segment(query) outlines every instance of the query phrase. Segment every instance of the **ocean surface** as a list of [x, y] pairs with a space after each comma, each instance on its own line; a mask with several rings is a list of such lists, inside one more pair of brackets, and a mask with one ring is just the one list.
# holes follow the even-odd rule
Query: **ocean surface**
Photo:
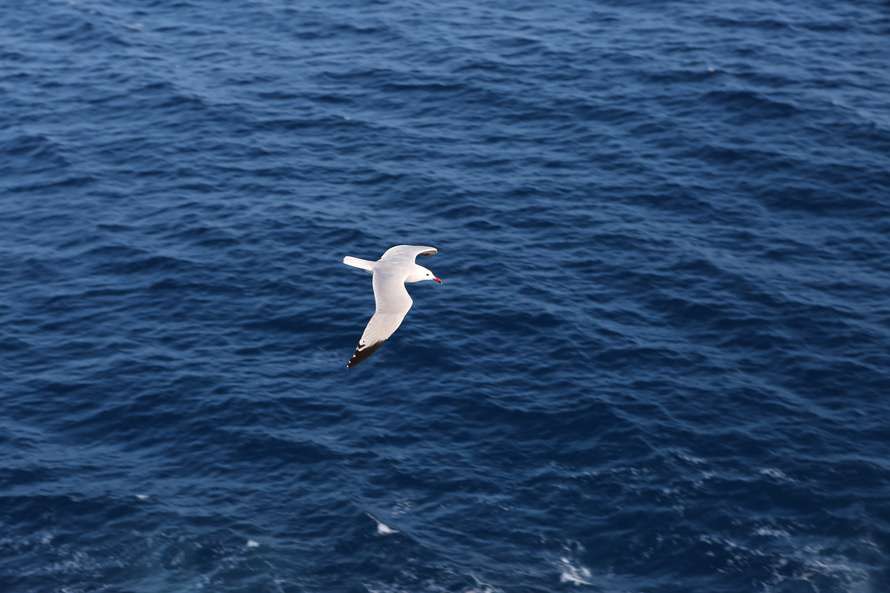
[[[0, 0], [0, 590], [4, 593], [551, 593], [887, 593], [890, 582], [890, 6], [885, 1], [534, 2], [498, 0], [331, 2], [171, 0]], [[400, 242], [436, 246], [441, 253], [422, 261], [446, 282], [411, 285], [415, 306], [394, 338], [357, 369], [344, 368], [374, 307], [369, 276], [340, 262], [344, 255], [373, 259]]]

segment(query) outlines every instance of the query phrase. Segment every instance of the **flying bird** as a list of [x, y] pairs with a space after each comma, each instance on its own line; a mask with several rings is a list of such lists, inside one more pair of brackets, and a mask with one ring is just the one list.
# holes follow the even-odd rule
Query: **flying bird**
[[342, 259], [344, 264], [368, 271], [373, 275], [372, 282], [376, 306], [375, 312], [369, 321], [360, 339], [353, 355], [346, 366], [350, 368], [360, 363], [373, 353], [397, 330], [413, 303], [404, 284], [429, 280], [441, 284], [442, 280], [430, 270], [415, 263], [416, 256], [431, 256], [437, 254], [437, 249], [429, 246], [399, 245], [390, 248], [376, 262], [347, 256]]

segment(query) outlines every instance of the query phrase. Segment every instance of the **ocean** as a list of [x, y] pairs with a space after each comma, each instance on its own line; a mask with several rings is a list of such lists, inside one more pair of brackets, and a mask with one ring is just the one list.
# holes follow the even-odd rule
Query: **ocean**
[[[623, 2], [217, 0], [0, 0], [0, 591], [7, 593], [551, 593], [886, 593], [890, 583], [890, 4], [879, 1]], [[394, 337], [358, 368], [344, 368], [375, 305], [368, 275], [340, 262], [347, 255], [371, 260], [402, 243], [436, 246], [440, 253], [421, 262], [446, 281], [409, 286], [415, 305]]]

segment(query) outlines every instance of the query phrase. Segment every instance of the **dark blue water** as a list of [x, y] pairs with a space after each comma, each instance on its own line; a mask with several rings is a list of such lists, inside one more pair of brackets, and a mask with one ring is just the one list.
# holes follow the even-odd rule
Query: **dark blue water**
[[[632, 2], [392, 2], [7, 0], [0, 3], [0, 588], [4, 592], [325, 592], [882, 593], [890, 589], [890, 7], [886, 2]], [[358, 369], [344, 368], [374, 304], [367, 275], [339, 263], [344, 254], [372, 259], [399, 242], [436, 245], [441, 254], [424, 262], [447, 283], [413, 285], [414, 309], [393, 339]]]

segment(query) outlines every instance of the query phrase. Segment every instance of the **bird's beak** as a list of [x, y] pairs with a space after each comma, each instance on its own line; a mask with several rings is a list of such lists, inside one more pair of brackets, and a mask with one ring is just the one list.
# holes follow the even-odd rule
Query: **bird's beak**
[[441, 284], [443, 283], [443, 280], [441, 278], [433, 276], [435, 277], [433, 279], [436, 283]]

